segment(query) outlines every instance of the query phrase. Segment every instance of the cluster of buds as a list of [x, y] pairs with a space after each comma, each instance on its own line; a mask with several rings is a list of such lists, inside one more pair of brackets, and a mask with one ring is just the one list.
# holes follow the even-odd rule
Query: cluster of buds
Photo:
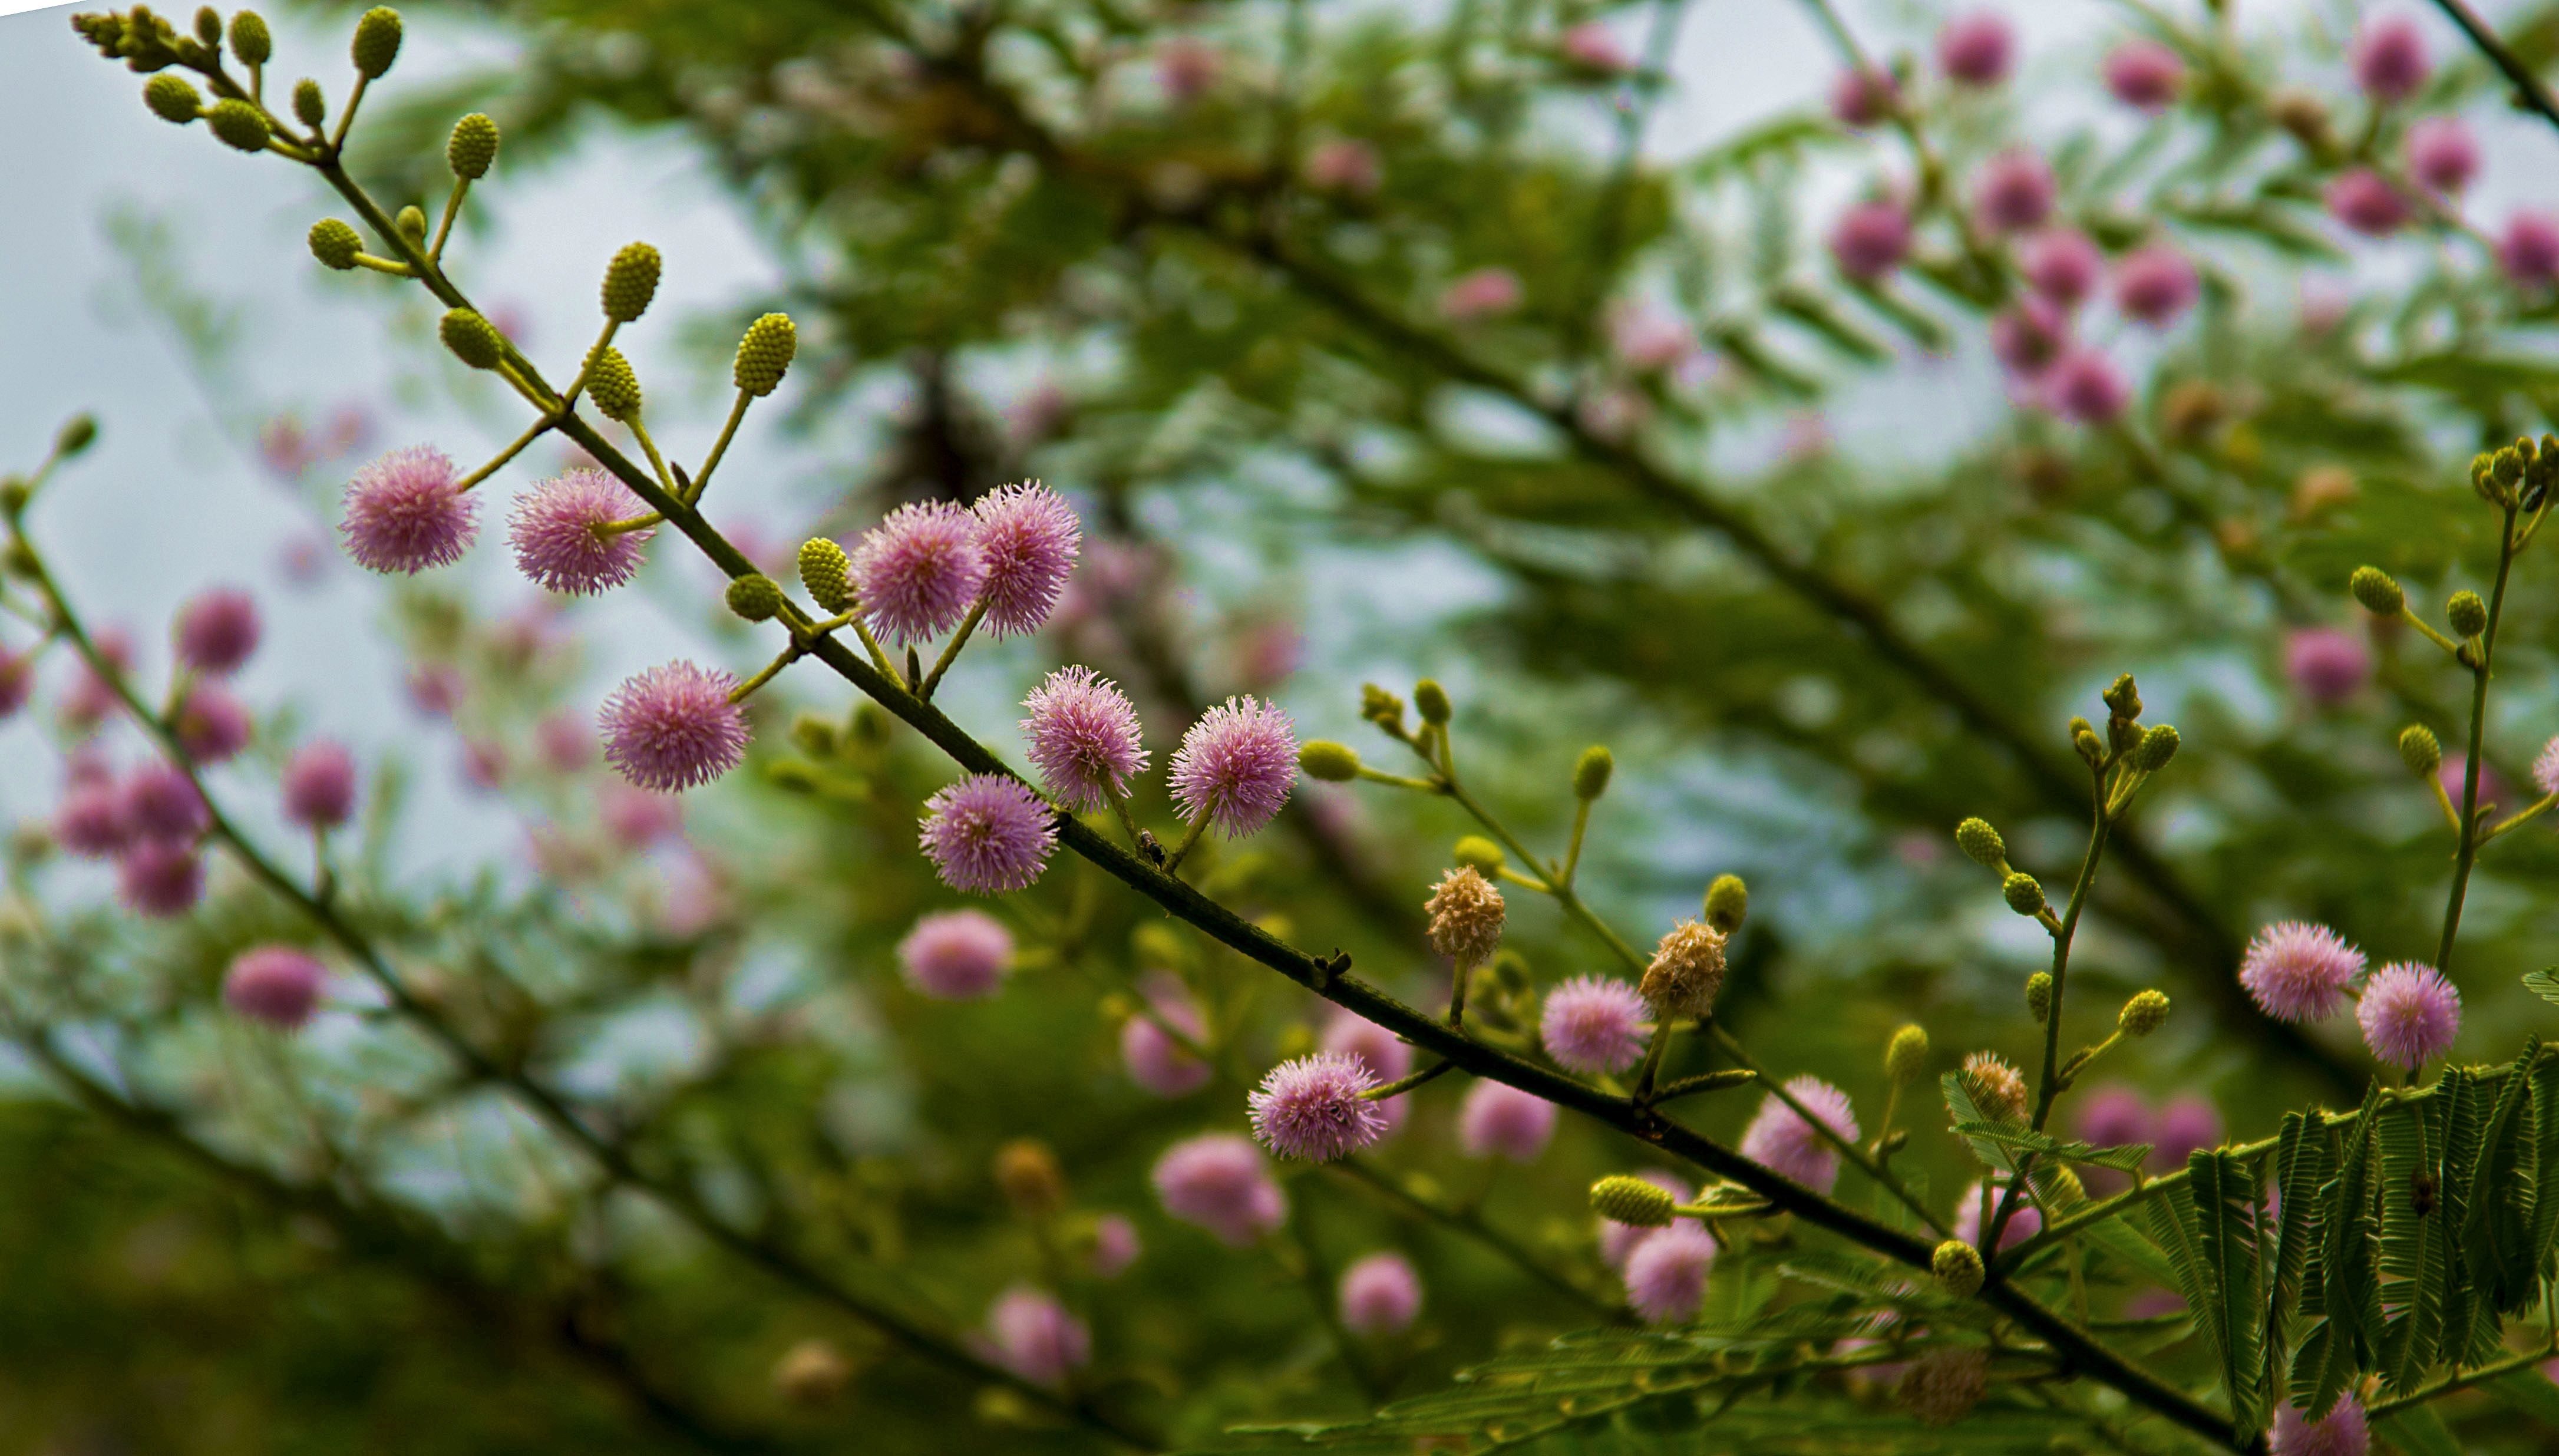
[[2553, 480], [2559, 480], [2559, 436], [2544, 434], [2537, 443], [2529, 437], [2518, 437], [2513, 445], [2475, 456], [2471, 469], [2471, 480], [2475, 491], [2488, 504], [2503, 509], [2535, 511], [2546, 502]]

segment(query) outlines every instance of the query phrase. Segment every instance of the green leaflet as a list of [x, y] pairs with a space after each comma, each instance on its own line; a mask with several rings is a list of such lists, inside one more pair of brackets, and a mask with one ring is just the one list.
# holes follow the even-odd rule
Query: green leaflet
[[2420, 1405], [2392, 1413], [2375, 1423], [2396, 1447], [2412, 1456], [2465, 1456], [2463, 1448], [2431, 1406]]
[[[1951, 1071], [1940, 1076], [1941, 1091], [1954, 1128], [1962, 1135], [1961, 1129], [1970, 1126], [2003, 1126], [2025, 1133], [2025, 1124], [2006, 1118], [1994, 1118], [1981, 1109], [1985, 1099], [1967, 1073]], [[2015, 1173], [2016, 1164], [2005, 1141], [1989, 1136], [1965, 1135], [1966, 1142], [1983, 1162], [2003, 1173]]]
[[2100, 1147], [2083, 1142], [2061, 1140], [2011, 1122], [1983, 1120], [1958, 1120], [1951, 1129], [1968, 1140], [1985, 1139], [2009, 1148], [2129, 1173], [2138, 1170], [2153, 1148], [2148, 1144], [2134, 1144]]
[[2268, 1418], [2264, 1356], [2263, 1195], [2253, 1162], [2228, 1150], [2204, 1149], [2189, 1155], [2188, 1203], [2192, 1211], [2196, 1270], [2201, 1280], [2200, 1298], [2192, 1304], [2219, 1360], [2224, 1386], [2232, 1405], [2234, 1434], [2243, 1437], [2263, 1429]]
[[2521, 979], [2525, 986], [2547, 1001], [2559, 1004], [2559, 965], [2526, 973]]
[[2496, 1398], [2541, 1424], [2554, 1430], [2559, 1430], [2559, 1386], [2537, 1370], [2526, 1369], [2500, 1377], [2482, 1387]]
[[2337, 1157], [2337, 1172], [2322, 1186], [2315, 1240], [2316, 1278], [2306, 1271], [2304, 1313], [2317, 1317], [2292, 1365], [2291, 1390], [2294, 1401], [2314, 1417], [2324, 1416], [2355, 1376], [2371, 1364], [2372, 1342], [2380, 1324], [2378, 1283], [2372, 1264], [2374, 1129], [2382, 1094], [2377, 1083], [2368, 1092], [2356, 1120], [2344, 1136]]
[[2448, 1323], [2458, 1317], [2466, 1348], [2469, 1313], [2466, 1297], [2455, 1294], [2454, 1238], [2463, 1211], [2455, 1205], [2466, 1196], [2484, 1117], [2469, 1073], [2458, 1068], [2446, 1070], [2430, 1098], [2386, 1101], [2377, 1120], [2374, 1140], [2380, 1163], [2380, 1233], [2377, 1269], [2384, 1324], [2379, 1344], [2383, 1389], [2401, 1394], [2420, 1383], [2443, 1350]]
[[2333, 1137], [2324, 1114], [2316, 1108], [2307, 1113], [2287, 1113], [2280, 1130], [2274, 1165], [2280, 1209], [2274, 1230], [2274, 1252], [2268, 1261], [2264, 1387], [2269, 1396], [2282, 1387], [2307, 1281], [2314, 1279], [2312, 1249], [2320, 1189], [2333, 1173]]

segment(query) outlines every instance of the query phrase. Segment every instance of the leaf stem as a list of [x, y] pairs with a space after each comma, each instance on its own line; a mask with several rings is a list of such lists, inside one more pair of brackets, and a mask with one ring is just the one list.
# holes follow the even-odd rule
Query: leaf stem
[[2478, 817], [2486, 693], [2492, 670], [2494, 646], [2515, 549], [2516, 507], [2510, 503], [2504, 508], [2498, 565], [2488, 606], [2486, 624], [2479, 639], [2476, 660], [2469, 663], [2474, 675], [2458, 852], [2434, 967], [2447, 977], [2470, 878], [2482, 840]]

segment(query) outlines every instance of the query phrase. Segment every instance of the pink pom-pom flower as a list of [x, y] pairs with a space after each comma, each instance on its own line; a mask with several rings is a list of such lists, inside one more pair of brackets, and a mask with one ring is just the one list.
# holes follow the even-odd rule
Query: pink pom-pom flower
[[1982, 226], [1991, 231], [2013, 233], [2039, 227], [2051, 214], [2055, 196], [2055, 183], [2048, 165], [2035, 152], [2020, 149], [2003, 153], [1984, 164], [1975, 187], [1975, 213]]
[[2069, 324], [2058, 306], [2045, 298], [2031, 296], [1991, 320], [1990, 336], [1994, 354], [2008, 369], [2021, 378], [2032, 379], [2041, 375], [2063, 355], [2070, 343]]
[[143, 839], [128, 844], [117, 857], [118, 894], [127, 907], [142, 915], [158, 918], [176, 917], [191, 909], [203, 895], [204, 865], [194, 846], [157, 839]]
[[282, 779], [283, 809], [289, 822], [314, 830], [332, 828], [344, 823], [352, 812], [356, 790], [356, 767], [350, 751], [333, 741], [314, 741], [296, 752], [285, 768]]
[[2223, 1123], [2217, 1107], [2206, 1097], [2191, 1093], [2174, 1097], [2160, 1109], [2153, 1131], [2154, 1148], [2146, 1164], [2155, 1173], [2175, 1172], [2187, 1166], [2189, 1156], [2194, 1151], [2219, 1145], [2223, 1136]]
[[459, 491], [452, 461], [433, 447], [417, 446], [389, 452], [358, 473], [346, 491], [341, 531], [350, 555], [361, 565], [373, 571], [413, 573], [457, 562], [477, 538], [476, 499]]
[[1205, 713], [1187, 732], [1171, 763], [1171, 790], [1187, 823], [1205, 819], [1232, 837], [1247, 836], [1268, 824], [1284, 803], [1295, 781], [1297, 748], [1292, 720], [1275, 705], [1246, 696], [1232, 698]]
[[270, 945], [243, 951], [232, 960], [225, 976], [222, 989], [224, 1001], [235, 1014], [289, 1031], [303, 1026], [315, 1010], [327, 977], [320, 961], [298, 948]]
[[1879, 68], [1869, 67], [1841, 72], [1833, 82], [1830, 99], [1833, 115], [1846, 125], [1861, 128], [1873, 125], [1890, 115], [1897, 102], [1897, 87], [1890, 73]]
[[2368, 168], [2353, 168], [2341, 174], [2328, 185], [2324, 196], [2331, 213], [2351, 229], [2368, 236], [2381, 236], [2394, 232], [2407, 223], [2413, 212], [2407, 199], [2383, 177]]
[[920, 832], [921, 844], [945, 885], [969, 893], [991, 895], [1026, 888], [1039, 878], [1056, 843], [1056, 812], [1025, 785], [1001, 774], [980, 774], [967, 777], [939, 791], [926, 801]]
[[2559, 218], [2524, 211], [2513, 216], [2496, 243], [2498, 263], [2510, 281], [2522, 286], [2546, 286], [2559, 280]]
[[2410, 172], [2420, 184], [2440, 194], [2459, 194], [2477, 177], [2482, 161], [2479, 145], [2468, 126], [2459, 117], [2437, 116], [2421, 119], [2410, 127], [2407, 139], [2407, 153]]
[[1011, 968], [1015, 949], [1012, 936], [999, 922], [978, 910], [959, 910], [922, 916], [898, 946], [896, 951], [905, 980], [919, 992], [939, 1000], [978, 999], [994, 994]]
[[1171, 1218], [1205, 1229], [1231, 1246], [1245, 1248], [1281, 1226], [1287, 1215], [1287, 1198], [1271, 1175], [1267, 1161], [1250, 1140], [1233, 1134], [1211, 1132], [1177, 1143], [1159, 1157], [1150, 1174], [1160, 1204]]
[[2184, 75], [2183, 62], [2175, 51], [2153, 40], [2131, 40], [2117, 47], [2104, 61], [2103, 71], [2106, 87], [2118, 100], [2146, 111], [2160, 111], [2174, 100]]
[[1979, 10], [1953, 19], [1940, 30], [1935, 47], [1940, 68], [1953, 79], [1973, 86], [1991, 86], [2007, 78], [2014, 61], [2015, 41], [2013, 29], [2003, 15]]
[[1078, 559], [1082, 532], [1077, 515], [1064, 500], [1040, 482], [1004, 486], [982, 498], [972, 508], [986, 568], [981, 594], [985, 627], [997, 638], [1035, 632], [1050, 616]]
[[112, 856], [134, 837], [126, 798], [119, 785], [103, 779], [74, 782], [56, 809], [52, 830], [57, 841], [71, 853], [93, 858]]
[[[1977, 1182], [1965, 1190], [1958, 1201], [1952, 1234], [1960, 1241], [1978, 1246], [1983, 1233], [1984, 1184]], [[2022, 1196], [2002, 1232], [1999, 1246], [2002, 1251], [2025, 1240], [2041, 1230], [2041, 1214], [2030, 1200]], [[1988, 1202], [1994, 1219], [2007, 1195], [2006, 1184], [1990, 1185]]]
[[1646, 1004], [1634, 986], [1619, 979], [1584, 975], [1563, 982], [1545, 996], [1539, 1032], [1546, 1052], [1562, 1068], [1587, 1074], [1615, 1073], [1633, 1066], [1641, 1056], [1651, 1031]]
[[2194, 267], [2181, 252], [2164, 243], [2152, 243], [2130, 253], [2116, 266], [2115, 299], [2124, 315], [2156, 327], [2167, 327], [2193, 305], [2201, 290]]
[[[1391, 1031], [1345, 1008], [1335, 1009], [1318, 1043], [1321, 1051], [1346, 1055], [1363, 1063], [1379, 1084], [1390, 1084], [1401, 1080], [1412, 1071], [1414, 1048]], [[1403, 1124], [1411, 1104], [1403, 1093], [1374, 1102], [1387, 1121], [1390, 1133]]]
[[1363, 1061], [1339, 1053], [1317, 1053], [1276, 1066], [1247, 1099], [1255, 1135], [1276, 1154], [1317, 1162], [1329, 1161], [1377, 1142], [1388, 1130], [1387, 1118], [1365, 1094], [1379, 1085]]
[[1557, 1108], [1551, 1101], [1503, 1083], [1484, 1079], [1471, 1088], [1461, 1104], [1459, 1122], [1460, 1146], [1468, 1156], [1480, 1158], [1497, 1156], [1521, 1163], [1532, 1162], [1544, 1151], [1557, 1123]]
[[190, 688], [172, 717], [171, 726], [182, 750], [195, 763], [209, 765], [226, 762], [245, 748], [253, 732], [248, 712], [228, 690], [218, 681], [203, 681]]
[[1125, 1216], [1109, 1214], [1096, 1219], [1093, 1232], [1093, 1243], [1088, 1263], [1089, 1270], [1098, 1278], [1111, 1279], [1126, 1271], [1140, 1256], [1142, 1245], [1134, 1225]]
[[2536, 758], [2531, 772], [2535, 784], [2545, 796], [2559, 795], [2559, 737], [2554, 737], [2546, 743]]
[[2286, 674], [2310, 701], [2324, 707], [2333, 707], [2351, 699], [2369, 679], [2373, 662], [2361, 635], [2337, 629], [2321, 627], [2301, 629], [2289, 635], [2285, 650]]
[[1469, 271], [1452, 280], [1441, 294], [1438, 307], [1442, 318], [1451, 323], [1462, 324], [1509, 314], [1519, 307], [1524, 295], [1519, 278], [1507, 268], [1488, 266]]
[[1718, 1250], [1715, 1241], [1702, 1226], [1682, 1220], [1652, 1234], [1633, 1248], [1626, 1260], [1623, 1277], [1629, 1306], [1648, 1323], [1660, 1325], [1680, 1324], [1694, 1318], [1702, 1302], [1705, 1284]]
[[124, 819], [136, 836], [190, 845], [210, 828], [211, 810], [191, 777], [171, 764], [153, 764], [139, 770], [124, 784]]
[[1382, 184], [1382, 165], [1375, 147], [1355, 139], [1334, 138], [1319, 142], [1309, 150], [1303, 168], [1304, 178], [1308, 186], [1319, 191], [1365, 196], [1374, 194]]
[[2066, 417], [2085, 424], [2107, 424], [2119, 417], [2129, 403], [2129, 388], [2111, 362], [2103, 355], [2091, 349], [2075, 349], [2055, 364], [2044, 380], [2053, 407]]
[[2365, 968], [2365, 955], [2328, 927], [2289, 920], [2264, 927], [2253, 937], [2244, 953], [2239, 973], [2241, 983], [2265, 1014], [2290, 1023], [2326, 1019], [2341, 1008], [2355, 979]]
[[1129, 780], [1143, 773], [1149, 762], [1135, 710], [1118, 686], [1084, 665], [1056, 669], [1023, 700], [1028, 716], [1020, 724], [1030, 743], [1028, 755], [1052, 798], [1073, 809], [1097, 808], [1127, 793]]
[[2350, 47], [2349, 62], [2357, 85], [2376, 98], [2387, 103], [2404, 99], [2424, 84], [2432, 69], [2422, 35], [2414, 21], [2404, 16], [2393, 15], [2377, 19], [2361, 28]]
[[2299, 1407], [2288, 1404], [2278, 1412], [2268, 1436], [2270, 1456], [2366, 1456], [2370, 1443], [2365, 1409], [2353, 1393], [2341, 1393], [2328, 1415], [2314, 1422]]
[[[1604, 1264], [1622, 1273], [1627, 1258], [1638, 1245], [1659, 1230], [1655, 1228], [1621, 1224], [1601, 1216], [1595, 1220], [1599, 1251]], [[1632, 1175], [1664, 1190], [1678, 1203], [1687, 1203], [1693, 1198], [1693, 1190], [1677, 1176], [1657, 1168], [1640, 1170]], [[1697, 1224], [1695, 1219], [1681, 1219], [1678, 1223]]]
[[623, 482], [598, 468], [580, 467], [532, 487], [516, 501], [510, 523], [510, 537], [518, 569], [529, 580], [548, 591], [574, 595], [595, 594], [628, 583], [636, 573], [654, 527], [607, 533], [601, 527], [645, 514], [646, 505]]
[[[1839, 1169], [1838, 1154], [1813, 1125], [1773, 1093], [1766, 1097], [1746, 1128], [1740, 1146], [1741, 1154], [1804, 1186], [1827, 1195], [1835, 1184]], [[1846, 1141], [1855, 1142], [1861, 1131], [1847, 1092], [1808, 1074], [1789, 1080], [1785, 1090], [1812, 1111], [1822, 1124]]]
[[2100, 1148], [2154, 1142], [2154, 1117], [2148, 1104], [2137, 1090], [2119, 1083], [2093, 1089], [2079, 1105], [2073, 1121], [2080, 1138]]
[[2024, 245], [2020, 267], [2028, 284], [2036, 294], [2066, 309], [2075, 307], [2094, 293], [2104, 269], [2104, 254], [2085, 233], [2067, 227], [2047, 229], [2036, 234]]
[[987, 1318], [987, 1341], [999, 1365], [1032, 1384], [1053, 1387], [1063, 1385], [1070, 1374], [1090, 1361], [1090, 1333], [1084, 1322], [1070, 1313], [1053, 1295], [1021, 1283], [1006, 1289], [990, 1307]]
[[1842, 213], [1829, 237], [1829, 245], [1841, 272], [1860, 282], [1874, 282], [1899, 266], [1908, 253], [1912, 239], [1907, 210], [1898, 202], [1886, 199], [1858, 203]]
[[659, 793], [678, 792], [707, 784], [740, 764], [751, 733], [740, 707], [729, 698], [738, 681], [730, 674], [680, 659], [645, 670], [625, 680], [605, 702], [598, 716], [607, 761], [631, 783]]
[[1379, 1251], [1356, 1260], [1343, 1271], [1338, 1284], [1338, 1311], [1341, 1325], [1355, 1335], [1372, 1336], [1398, 1333], [1411, 1326], [1420, 1311], [1423, 1295], [1420, 1279], [1410, 1260], [1397, 1251]]
[[850, 577], [863, 617], [874, 631], [899, 644], [921, 641], [949, 630], [964, 618], [985, 584], [989, 562], [978, 542], [978, 519], [965, 509], [947, 502], [923, 502], [902, 506], [861, 537], [850, 557]]
[[[1133, 1083], [1155, 1096], [1169, 1098], [1187, 1095], [1205, 1086], [1213, 1074], [1210, 1066], [1183, 1045], [1181, 1038], [1196, 1046], [1206, 1045], [1206, 1019], [1195, 997], [1177, 977], [1161, 971], [1150, 973], [1141, 988], [1153, 1015], [1133, 1015], [1123, 1025], [1120, 1043], [1124, 1065]], [[1167, 1027], [1181, 1034], [1177, 1039]]]
[[2460, 1029], [2462, 1002], [2458, 991], [2437, 968], [2416, 962], [2393, 962], [2374, 971], [2365, 984], [2357, 1008], [2357, 1019], [2367, 1046], [2376, 1059], [2411, 1072], [2449, 1049]]
[[202, 594], [182, 608], [175, 625], [176, 652], [181, 662], [198, 671], [218, 675], [235, 671], [254, 652], [261, 637], [261, 623], [255, 604], [245, 592], [230, 588], [218, 588]]

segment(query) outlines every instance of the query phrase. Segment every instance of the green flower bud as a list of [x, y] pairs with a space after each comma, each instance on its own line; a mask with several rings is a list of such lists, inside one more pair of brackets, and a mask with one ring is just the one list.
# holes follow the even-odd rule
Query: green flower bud
[[805, 711], [795, 715], [789, 730], [794, 741], [809, 755], [816, 758], [833, 757], [839, 743], [838, 729], [832, 721], [818, 714]]
[[356, 258], [362, 250], [362, 240], [352, 225], [339, 218], [329, 218], [315, 222], [309, 230], [307, 239], [312, 255], [331, 269], [348, 270], [356, 267]]
[[770, 578], [758, 573], [732, 579], [725, 590], [726, 603], [733, 613], [750, 622], [764, 622], [778, 615], [785, 603], [781, 588]]
[[2101, 694], [2102, 699], [2113, 715], [2129, 719], [2136, 719], [2141, 715], [2142, 705], [2133, 675], [2128, 672], [2120, 675], [2112, 685]]
[[447, 348], [462, 362], [473, 368], [486, 369], [494, 367], [504, 355], [504, 341], [495, 326], [474, 310], [452, 309], [444, 315], [439, 324], [439, 337]]
[[2094, 766], [2105, 759], [2105, 746], [2092, 729], [2082, 728], [2074, 734], [2072, 741], [2073, 750], [2087, 762]]
[[2522, 480], [2526, 462], [2523, 451], [2529, 448], [2529, 441], [2518, 441], [2516, 446], [2494, 452], [2490, 458], [2489, 475], [2498, 487], [2509, 494]]
[[587, 392], [599, 411], [610, 419], [627, 423], [642, 412], [643, 394], [635, 372], [620, 352], [610, 346], [601, 346], [591, 354], [587, 368]]
[[1452, 711], [1450, 701], [1444, 689], [1433, 679], [1425, 678], [1416, 684], [1413, 696], [1415, 707], [1426, 723], [1442, 726], [1448, 722]]
[[1936, 1246], [1931, 1259], [1932, 1272], [1946, 1293], [1958, 1298], [1968, 1298], [1979, 1292], [1986, 1278], [1986, 1271], [1980, 1253], [1970, 1244], [1958, 1239], [1946, 1239]]
[[71, 458], [83, 452], [96, 440], [97, 426], [93, 415], [82, 413], [72, 417], [59, 430], [55, 445], [56, 454], [64, 458]]
[[2047, 971], [2036, 971], [2030, 977], [2026, 987], [2026, 998], [2032, 1019], [2038, 1025], [2044, 1023], [2049, 1017], [2052, 983], [2052, 977]]
[[607, 318], [624, 323], [634, 322], [643, 315], [653, 299], [660, 280], [662, 260], [659, 250], [649, 243], [636, 241], [626, 245], [617, 252], [608, 266], [601, 288], [602, 311]]
[[830, 538], [819, 537], [806, 540], [798, 552], [798, 565], [802, 584], [822, 611], [839, 614], [849, 603], [848, 577], [849, 561], [842, 547]]
[[1703, 910], [1706, 923], [1729, 937], [1738, 931], [1747, 915], [1748, 891], [1745, 883], [1739, 876], [1727, 873], [1717, 877], [1711, 882], [1703, 897]]
[[2174, 758], [2181, 744], [2179, 733], [2173, 725], [2162, 724], [2153, 726], [2143, 734], [2132, 754], [2134, 766], [2144, 773], [2155, 773], [2162, 769]]
[[218, 139], [236, 150], [253, 153], [264, 149], [271, 135], [263, 116], [256, 107], [244, 100], [226, 98], [217, 102], [205, 112], [205, 121]]
[[1349, 782], [1355, 779], [1361, 766], [1358, 754], [1346, 745], [1329, 740], [1313, 740], [1304, 744], [1299, 751], [1299, 767], [1308, 777], [1322, 782], [1337, 783]]
[[2398, 736], [2397, 745], [2403, 762], [2413, 775], [2421, 780], [2433, 778], [2440, 770], [2442, 759], [2440, 744], [2433, 733], [2422, 725], [2410, 725]]
[[423, 212], [416, 204], [402, 207], [395, 216], [394, 223], [396, 231], [414, 246], [423, 249], [426, 241], [427, 220]]
[[2353, 597], [2368, 611], [2381, 618], [2395, 618], [2404, 611], [2405, 600], [2402, 588], [2389, 574], [2376, 567], [2365, 565], [2356, 568], [2350, 576], [2349, 589]]
[[195, 18], [195, 31], [200, 42], [208, 47], [221, 45], [223, 37], [223, 23], [219, 12], [208, 5], [200, 7]]
[[2471, 466], [2471, 479], [2476, 495], [2489, 504], [2500, 504], [2500, 491], [2494, 480], [2494, 456], [2484, 453], [2475, 456]]
[[757, 397], [767, 396], [780, 384], [796, 354], [796, 326], [787, 314], [769, 312], [752, 323], [738, 345], [733, 371], [735, 387]]
[[2002, 891], [2004, 899], [2011, 909], [2021, 916], [2036, 917], [2045, 907], [2045, 898], [2038, 882], [2030, 874], [2014, 871], [2004, 880]]
[[1363, 683], [1361, 715], [1364, 719], [1399, 737], [1403, 735], [1405, 704], [1403, 700], [1375, 683]]
[[392, 68], [401, 45], [402, 26], [399, 14], [391, 8], [378, 6], [366, 12], [360, 19], [351, 44], [351, 59], [359, 74], [368, 78], [377, 78]]
[[1994, 826], [1976, 815], [1965, 819], [1955, 827], [1955, 837], [1962, 852], [1977, 863], [1996, 872], [2006, 873], [2007, 861], [2004, 840]]
[[1573, 789], [1578, 798], [1584, 801], [1594, 801], [1606, 791], [1613, 773], [1613, 755], [1606, 746], [1593, 745], [1582, 752], [1573, 772]]
[[1923, 1077], [1930, 1049], [1929, 1037], [1922, 1026], [1912, 1023], [1899, 1027], [1888, 1042], [1884, 1063], [1887, 1075], [1895, 1086], [1907, 1086]]
[[229, 34], [232, 53], [245, 65], [262, 67], [272, 56], [272, 41], [266, 22], [254, 11], [242, 10], [234, 14], [230, 22]]
[[449, 135], [447, 153], [448, 166], [457, 178], [476, 180], [486, 176], [501, 145], [498, 125], [484, 113], [475, 112], [458, 119]]
[[188, 124], [198, 119], [204, 109], [201, 94], [187, 78], [174, 73], [163, 72], [153, 75], [144, 88], [145, 104], [154, 114], [174, 124]]
[[1666, 1228], [1673, 1220], [1677, 1202], [1669, 1192], [1644, 1179], [1627, 1175], [1610, 1175], [1596, 1181], [1589, 1190], [1590, 1205], [1596, 1214], [1617, 1223], [1640, 1228]]
[[2461, 639], [2477, 637], [2485, 630], [2487, 619], [2486, 605], [2476, 592], [2465, 590], [2454, 595], [2447, 604], [2447, 618], [2454, 637]]
[[2171, 999], [2158, 989], [2145, 989], [2129, 999], [2119, 1013], [2119, 1027], [2126, 1034], [2135, 1037], [2145, 1037], [2156, 1031], [2165, 1023], [2171, 1008]]
[[307, 127], [317, 130], [324, 125], [327, 115], [325, 96], [320, 83], [308, 76], [297, 81], [293, 88], [291, 102], [295, 116]]
[[1452, 848], [1451, 859], [1456, 865], [1474, 868], [1480, 875], [1492, 876], [1506, 865], [1506, 856], [1502, 848], [1490, 838], [1479, 835], [1467, 835], [1458, 839]]

